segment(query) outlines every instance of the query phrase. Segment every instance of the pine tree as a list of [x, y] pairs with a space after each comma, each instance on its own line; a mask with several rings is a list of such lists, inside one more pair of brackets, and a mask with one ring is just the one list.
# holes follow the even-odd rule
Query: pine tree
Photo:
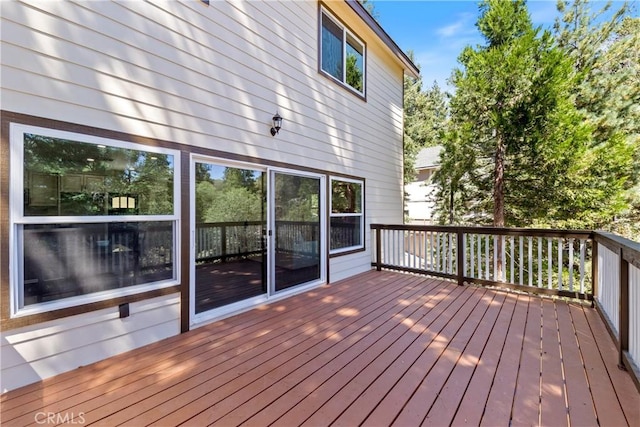
[[593, 143], [593, 127], [575, 104], [574, 92], [580, 76], [574, 72], [574, 63], [555, 43], [550, 33], [533, 28], [524, 1], [487, 0], [481, 3], [478, 26], [487, 44], [475, 48], [467, 47], [458, 58], [462, 68], [454, 71], [451, 80], [457, 90], [451, 101], [451, 120], [440, 172], [435, 179], [440, 188], [438, 199], [441, 221], [462, 220], [473, 223], [516, 226], [596, 227], [624, 209], [623, 190], [628, 181], [632, 153], [618, 137], [596, 147]]

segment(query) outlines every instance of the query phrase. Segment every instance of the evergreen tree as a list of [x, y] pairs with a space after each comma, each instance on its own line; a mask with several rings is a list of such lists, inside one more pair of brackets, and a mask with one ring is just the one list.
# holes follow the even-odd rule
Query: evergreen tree
[[621, 196], [628, 179], [632, 153], [618, 138], [594, 147], [592, 127], [576, 107], [573, 93], [579, 77], [574, 71], [573, 63], [555, 43], [550, 33], [533, 27], [524, 1], [485, 0], [480, 4], [480, 17], [477, 24], [486, 41], [485, 46], [466, 47], [458, 59], [463, 68], [455, 70], [451, 80], [457, 90], [451, 101], [451, 129], [447, 134], [441, 169], [435, 179], [439, 187], [438, 202], [441, 221], [462, 220], [474, 223], [491, 223], [497, 226], [597, 227], [623, 209], [624, 202]]
[[[420, 149], [441, 144], [441, 138], [444, 132], [448, 118], [448, 107], [446, 101], [446, 95], [435, 82], [431, 87], [424, 91], [421, 77], [415, 78], [405, 75], [404, 80], [404, 183], [406, 184], [412, 181], [415, 176], [415, 159]], [[415, 56], [410, 50], [407, 55], [413, 61]]]
[[640, 239], [640, 184], [640, 84], [640, 18], [629, 17], [631, 9], [628, 3], [622, 3], [618, 9], [612, 11], [612, 2], [607, 3], [600, 11], [592, 12], [588, 1], [584, 0], [558, 1], [558, 9], [563, 15], [556, 20], [554, 27], [558, 44], [572, 60], [576, 82], [573, 93], [576, 105], [593, 129], [593, 145], [603, 158], [599, 161], [607, 161], [623, 152], [630, 152], [634, 159], [632, 173], [623, 185], [625, 193], [623, 201], [615, 200], [622, 210], [614, 210], [609, 222], [600, 225], [631, 238]]

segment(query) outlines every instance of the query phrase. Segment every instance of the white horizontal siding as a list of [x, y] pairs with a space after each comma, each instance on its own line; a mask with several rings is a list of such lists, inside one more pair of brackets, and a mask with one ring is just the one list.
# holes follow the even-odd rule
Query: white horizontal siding
[[[215, 2], [208, 8], [175, 2], [153, 4], [138, 2], [86, 2], [75, 4], [52, 2], [40, 2], [23, 8], [13, 2], [3, 6], [3, 41], [14, 48], [15, 55], [4, 56], [9, 71], [3, 78], [3, 87], [57, 101], [65, 107], [36, 114], [68, 121], [69, 109], [90, 107], [104, 112], [112, 128], [164, 139], [211, 147], [211, 136], [231, 143], [221, 149], [268, 158], [273, 155], [273, 139], [268, 134], [269, 120], [276, 108], [285, 119], [284, 131], [278, 138], [278, 152], [292, 153], [303, 159], [333, 161], [337, 166], [346, 161], [363, 161], [355, 155], [364, 155], [386, 161], [390, 146], [397, 149], [401, 120], [401, 75], [396, 69], [394, 75], [377, 65], [375, 52], [370, 52], [368, 74], [368, 102], [363, 102], [345, 90], [317, 73], [316, 44], [316, 4], [284, 2], [303, 18], [297, 21], [311, 20], [305, 35], [306, 45], [274, 43], [267, 40], [280, 40], [272, 32], [289, 33], [276, 20], [255, 30], [251, 29], [258, 7], [272, 7], [269, 3], [247, 2]], [[388, 82], [390, 75], [397, 86], [395, 96], [389, 96]], [[19, 9], [31, 19], [16, 18], [11, 9]], [[29, 22], [38, 22], [37, 31], [30, 28]], [[19, 96], [8, 92], [9, 103]], [[338, 139], [340, 150], [336, 150], [332, 138]], [[30, 87], [23, 87], [27, 73]], [[129, 125], [133, 120], [147, 125]], [[278, 14], [287, 17], [286, 8]], [[268, 32], [260, 38], [258, 31]], [[246, 22], [244, 26], [237, 25], [237, 21]], [[295, 14], [286, 23], [296, 20]]]
[[153, 342], [178, 334], [180, 327], [179, 295], [171, 295], [130, 304], [130, 317], [120, 319], [117, 307], [79, 315], [8, 331], [0, 334], [1, 383], [0, 390], [3, 392], [62, 373]]
[[[81, 2], [2, 2], [2, 108], [8, 110], [235, 153], [369, 178], [379, 192], [369, 195], [374, 208], [380, 208], [397, 222], [402, 220], [401, 209], [377, 206], [379, 199], [402, 203], [402, 189], [396, 184], [402, 173], [402, 70], [391, 61], [376, 39], [356, 25], [367, 45], [367, 98], [365, 102], [317, 72], [317, 2], [212, 2], [208, 7], [200, 2]], [[275, 139], [269, 135], [270, 118], [277, 110], [284, 118], [283, 129]], [[337, 2], [330, 6], [339, 13], [352, 13], [347, 5]]]

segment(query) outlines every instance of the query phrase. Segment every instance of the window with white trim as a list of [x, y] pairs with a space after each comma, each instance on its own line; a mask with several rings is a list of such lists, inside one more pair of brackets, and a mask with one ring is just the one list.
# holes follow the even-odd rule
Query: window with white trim
[[73, 133], [16, 124], [11, 124], [12, 204], [12, 299], [12, 315], [33, 314], [147, 291], [177, 283], [178, 271], [176, 238], [179, 216], [179, 151]]
[[324, 74], [340, 82], [361, 95], [365, 95], [365, 46], [363, 42], [343, 25], [326, 10], [321, 7], [320, 62], [320, 68]]
[[364, 221], [363, 206], [364, 182], [360, 180], [355, 180], [343, 178], [331, 177], [331, 202], [330, 225], [330, 249], [332, 254], [360, 249], [364, 248]]

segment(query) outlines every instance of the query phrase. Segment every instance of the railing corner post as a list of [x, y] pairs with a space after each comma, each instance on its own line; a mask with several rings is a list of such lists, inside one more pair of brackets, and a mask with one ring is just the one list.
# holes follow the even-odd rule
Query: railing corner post
[[629, 350], [629, 263], [624, 257], [623, 249], [621, 247], [619, 253], [620, 264], [619, 275], [619, 284], [620, 288], [619, 299], [619, 323], [618, 327], [619, 335], [618, 345], [619, 355], [619, 368], [626, 370], [626, 366], [624, 362], [624, 352]]

